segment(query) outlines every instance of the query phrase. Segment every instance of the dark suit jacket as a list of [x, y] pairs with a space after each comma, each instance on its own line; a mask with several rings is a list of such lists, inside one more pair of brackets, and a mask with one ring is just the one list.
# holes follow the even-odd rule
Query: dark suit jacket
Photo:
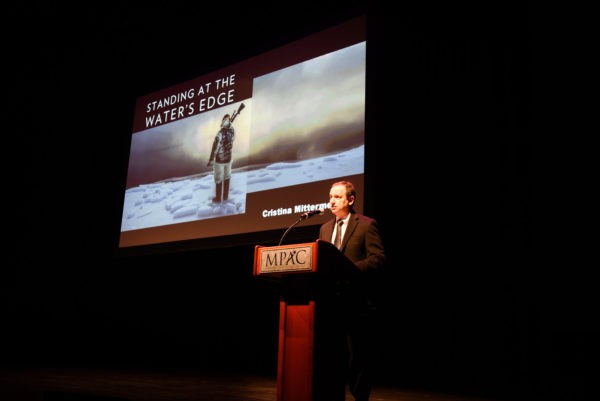
[[[383, 243], [376, 220], [354, 212], [350, 216], [342, 242], [341, 251], [357, 268], [356, 273], [349, 281], [344, 283], [340, 289], [344, 299], [360, 309], [374, 307], [377, 289], [376, 285], [378, 273], [385, 263], [385, 255]], [[331, 242], [335, 223], [335, 218], [320, 226], [319, 239]]]
[[[383, 243], [380, 234], [377, 221], [366, 216], [355, 213], [352, 213], [349, 219], [343, 239], [341, 250], [344, 255], [353, 262], [360, 271], [365, 272], [378, 269], [383, 266], [385, 259], [385, 255]], [[331, 242], [335, 223], [335, 218], [321, 225], [319, 235], [319, 239]]]

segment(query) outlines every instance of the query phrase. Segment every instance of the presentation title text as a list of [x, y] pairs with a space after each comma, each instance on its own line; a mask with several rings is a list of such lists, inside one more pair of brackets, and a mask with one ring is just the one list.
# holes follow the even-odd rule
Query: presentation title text
[[198, 86], [158, 99], [148, 102], [145, 108], [145, 127], [149, 128], [164, 124], [218, 107], [224, 106], [235, 102], [235, 73], [231, 75], [217, 79], [213, 81], [204, 83]]

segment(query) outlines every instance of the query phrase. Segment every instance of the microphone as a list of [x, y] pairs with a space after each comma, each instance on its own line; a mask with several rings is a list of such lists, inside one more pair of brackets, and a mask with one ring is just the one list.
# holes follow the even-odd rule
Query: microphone
[[313, 211], [302, 213], [300, 216], [300, 220], [305, 220], [310, 218], [315, 215], [319, 214], [320, 215], [324, 214], [324, 209], [318, 209]]
[[278, 245], [281, 245], [283, 240], [289, 231], [303, 220], [309, 219], [311, 217], [318, 214], [324, 214], [324, 209], [318, 209], [313, 211], [302, 213], [297, 221], [292, 224], [283, 234], [279, 241]]

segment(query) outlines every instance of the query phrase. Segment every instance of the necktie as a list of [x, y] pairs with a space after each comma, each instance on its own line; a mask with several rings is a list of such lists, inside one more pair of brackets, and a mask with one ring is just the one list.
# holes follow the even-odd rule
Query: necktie
[[337, 223], [338, 225], [335, 238], [334, 241], [334, 245], [339, 249], [341, 248], [342, 230], [343, 220], [338, 220]]

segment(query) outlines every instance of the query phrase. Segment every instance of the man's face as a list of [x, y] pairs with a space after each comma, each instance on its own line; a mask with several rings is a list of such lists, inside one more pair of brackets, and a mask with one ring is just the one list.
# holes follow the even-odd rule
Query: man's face
[[346, 195], [346, 190], [345, 186], [341, 185], [338, 185], [331, 187], [329, 195], [330, 211], [338, 218], [343, 218], [349, 213], [351, 204], [355, 199], [348, 199]]
[[226, 119], [223, 119], [222, 123], [222, 127], [228, 128], [230, 125], [230, 119], [228, 118], [224, 118]]

